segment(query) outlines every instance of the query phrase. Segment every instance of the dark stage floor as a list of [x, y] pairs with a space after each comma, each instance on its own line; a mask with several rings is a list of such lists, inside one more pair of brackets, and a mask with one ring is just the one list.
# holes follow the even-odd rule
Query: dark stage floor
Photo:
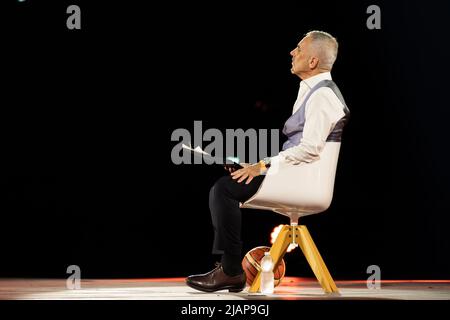
[[213, 293], [202, 293], [186, 286], [183, 278], [135, 279], [98, 279], [82, 280], [80, 289], [74, 290], [66, 289], [66, 279], [0, 279], [0, 299], [7, 300], [141, 300], [271, 300], [331, 300], [335, 299], [378, 300], [450, 300], [450, 280], [389, 280], [381, 282], [381, 289], [368, 289], [365, 281], [335, 281], [340, 290], [340, 295], [328, 295], [324, 293], [315, 279], [291, 277], [286, 277], [281, 285], [276, 287], [274, 295], [248, 294], [247, 289], [240, 293], [231, 293], [224, 291]]

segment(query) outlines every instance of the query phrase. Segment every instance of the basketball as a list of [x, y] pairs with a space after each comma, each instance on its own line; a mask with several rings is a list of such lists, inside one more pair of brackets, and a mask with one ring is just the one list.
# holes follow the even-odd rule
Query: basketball
[[[264, 257], [264, 253], [270, 251], [270, 248], [265, 246], [260, 246], [252, 249], [246, 254], [242, 261], [242, 266], [246, 274], [247, 279], [247, 283], [250, 287], [260, 268], [260, 260]], [[277, 268], [274, 272], [274, 287], [278, 286], [281, 282], [285, 274], [285, 263], [283, 259], [282, 259]]]

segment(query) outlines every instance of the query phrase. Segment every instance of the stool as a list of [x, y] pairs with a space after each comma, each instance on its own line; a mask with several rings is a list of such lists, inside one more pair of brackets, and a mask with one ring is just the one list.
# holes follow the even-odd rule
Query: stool
[[[279, 265], [290, 243], [300, 247], [316, 277], [325, 292], [331, 294], [339, 294], [339, 291], [305, 225], [298, 225], [299, 217], [319, 213], [328, 209], [332, 200], [335, 177], [340, 147], [340, 142], [326, 142], [324, 148], [320, 154], [320, 159], [310, 163], [304, 163], [297, 165], [293, 165], [282, 162], [277, 157], [273, 158], [271, 165], [264, 180], [256, 194], [244, 203], [241, 204], [241, 208], [248, 208], [272, 211], [281, 214], [290, 218], [290, 225], [283, 226], [270, 250], [270, 254], [274, 262], [274, 270]], [[250, 288], [249, 292], [257, 292], [260, 287], [260, 269]]]

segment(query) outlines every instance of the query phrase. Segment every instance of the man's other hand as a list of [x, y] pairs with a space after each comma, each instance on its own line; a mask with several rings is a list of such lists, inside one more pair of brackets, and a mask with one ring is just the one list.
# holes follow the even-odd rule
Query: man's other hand
[[236, 182], [240, 183], [246, 179], [247, 179], [246, 184], [248, 184], [252, 181], [254, 177], [259, 176], [261, 173], [261, 167], [259, 163], [257, 163], [252, 165], [248, 164], [241, 164], [244, 168], [231, 172], [232, 179], [237, 180], [235, 179], [240, 179]]

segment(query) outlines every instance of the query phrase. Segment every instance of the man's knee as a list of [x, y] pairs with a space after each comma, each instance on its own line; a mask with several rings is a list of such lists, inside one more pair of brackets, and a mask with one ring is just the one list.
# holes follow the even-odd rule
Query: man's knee
[[215, 189], [216, 185], [214, 184], [211, 188], [209, 194], [209, 199], [210, 203], [214, 200], [215, 196]]
[[228, 192], [229, 184], [231, 180], [232, 179], [228, 176], [224, 176], [220, 178], [219, 178], [211, 189], [211, 192], [213, 195], [222, 194], [222, 195]]

